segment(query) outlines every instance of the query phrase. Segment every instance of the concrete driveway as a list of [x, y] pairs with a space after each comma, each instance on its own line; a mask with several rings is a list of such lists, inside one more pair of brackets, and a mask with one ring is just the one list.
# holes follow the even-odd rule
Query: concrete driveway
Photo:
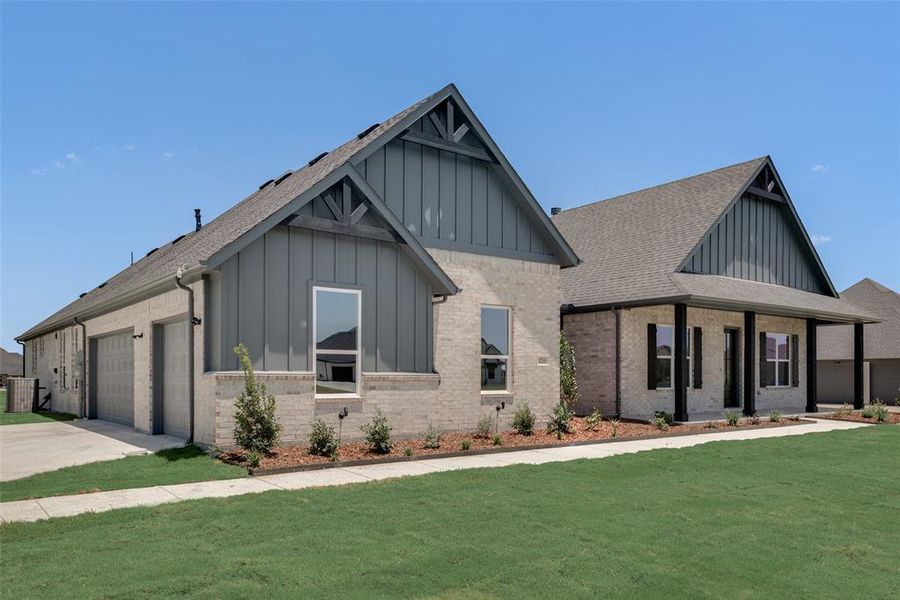
[[151, 453], [164, 449], [184, 446], [184, 440], [166, 435], [147, 435], [136, 431], [132, 428], [100, 420], [78, 420], [74, 421], [0, 426], [0, 483], [64, 467], [121, 458], [130, 455]]

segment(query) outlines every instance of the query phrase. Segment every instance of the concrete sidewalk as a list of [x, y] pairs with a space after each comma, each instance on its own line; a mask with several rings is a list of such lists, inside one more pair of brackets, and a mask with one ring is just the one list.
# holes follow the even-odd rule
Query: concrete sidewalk
[[664, 448], [682, 448], [716, 441], [762, 439], [859, 428], [871, 426], [863, 423], [816, 419], [813, 424], [801, 424], [770, 429], [740, 430], [722, 430], [717, 432], [674, 437], [606, 443], [447, 458], [422, 459], [414, 461], [344, 467], [262, 476], [253, 478], [178, 484], [0, 503], [0, 521], [5, 522], [23, 522], [131, 507], [156, 505], [194, 499], [223, 497], [277, 490], [296, 490], [317, 487], [339, 485], [471, 468], [500, 467], [518, 464], [533, 464], [597, 458]]

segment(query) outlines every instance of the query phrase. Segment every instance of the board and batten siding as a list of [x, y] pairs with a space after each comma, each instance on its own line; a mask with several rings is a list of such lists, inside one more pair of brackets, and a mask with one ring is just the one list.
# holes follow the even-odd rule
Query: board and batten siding
[[[552, 259], [553, 253], [539, 229], [518, 203], [514, 194], [499, 178], [490, 164], [481, 160], [403, 140], [395, 139], [370, 155], [357, 167], [393, 212], [418, 239], [425, 246], [546, 261]], [[409, 129], [436, 135], [432, 123], [420, 121]]]
[[311, 371], [311, 286], [334, 284], [362, 289], [361, 369], [367, 372], [432, 372], [432, 291], [429, 283], [400, 249], [399, 244], [279, 225], [222, 264], [220, 277], [211, 282], [211, 296], [220, 295], [220, 300], [210, 302], [209, 306], [221, 314], [211, 314], [210, 340], [219, 340], [218, 349], [211, 347], [209, 366], [211, 370], [234, 370], [239, 366], [232, 350], [241, 341], [247, 346], [254, 368], [261, 371]]
[[757, 197], [751, 194], [744, 194], [729, 210], [723, 219], [710, 230], [685, 265], [686, 272], [720, 275], [786, 286], [814, 293], [829, 294], [827, 285], [823, 281], [818, 267], [793, 219], [788, 206]]

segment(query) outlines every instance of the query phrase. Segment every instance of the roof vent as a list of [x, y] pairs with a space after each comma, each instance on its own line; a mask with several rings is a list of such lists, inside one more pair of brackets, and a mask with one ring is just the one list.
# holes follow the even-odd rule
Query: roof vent
[[258, 187], [259, 190], [261, 190], [268, 186], [269, 185], [274, 182], [274, 179], [269, 179]]
[[83, 298], [86, 294], [87, 296], [87, 292], [81, 292], [83, 293], [79, 294], [79, 298]]
[[287, 171], [282, 175], [274, 181], [274, 185], [277, 186], [286, 179], [292, 175], [292, 171]]
[[172, 240], [171, 244], [173, 245], [175, 244], [185, 237], [185, 235], [183, 234]]
[[357, 139], [362, 139], [370, 133], [381, 124], [379, 123], [375, 123], [364, 130], [357, 135]]
[[152, 249], [146, 253], [145, 257], [148, 257], [153, 254], [158, 250], [158, 247]]
[[559, 207], [552, 207], [550, 211], [551, 216], [553, 216], [558, 215], [561, 211], [562, 209]]
[[318, 155], [308, 162], [307, 166], [312, 166], [328, 155], [328, 152], [324, 152]]

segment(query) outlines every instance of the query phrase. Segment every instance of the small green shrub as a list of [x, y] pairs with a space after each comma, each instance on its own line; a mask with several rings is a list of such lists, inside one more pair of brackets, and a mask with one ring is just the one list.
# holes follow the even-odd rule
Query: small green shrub
[[561, 402], [555, 406], [553, 410], [548, 416], [547, 433], [555, 433], [558, 439], [562, 439], [562, 437], [572, 431], [571, 422], [574, 417], [572, 410], [565, 404]]
[[495, 434], [493, 437], [493, 445], [497, 446], [502, 445], [502, 438], [499, 434]]
[[523, 403], [515, 409], [511, 422], [511, 426], [518, 434], [528, 436], [532, 434], [536, 419], [534, 414], [529, 405]]
[[782, 415], [780, 411], [776, 410], [771, 410], [768, 416], [770, 422], [778, 422], [782, 419]]
[[710, 420], [709, 420], [705, 423], [704, 427], [707, 429], [717, 429], [717, 425], [714, 421]]
[[327, 457], [334, 457], [338, 454], [339, 442], [334, 427], [328, 424], [321, 418], [316, 418], [313, 423], [311, 431], [309, 435], [309, 446], [308, 450], [311, 455]]
[[866, 418], [871, 418], [875, 419], [879, 422], [885, 422], [888, 420], [889, 412], [886, 406], [880, 399], [876, 399], [876, 401], [865, 406], [862, 412], [862, 416]]
[[412, 456], [413, 455], [413, 451], [411, 447], [405, 447], [403, 451], [405, 456], [408, 457]]
[[663, 420], [668, 425], [672, 425], [674, 422], [674, 418], [673, 414], [665, 411], [655, 411], [655, 418]]
[[757, 425], [761, 422], [759, 416], [755, 415], [755, 414], [751, 416], [749, 420], [752, 425]]
[[236, 400], [234, 407], [234, 416], [235, 426], [233, 431], [235, 442], [243, 449], [267, 455], [278, 443], [281, 429], [275, 414], [275, 396], [268, 393], [265, 383], [256, 380], [253, 369], [246, 346], [242, 343], [233, 349], [239, 359], [244, 375], [244, 389]]
[[392, 428], [382, 410], [378, 408], [371, 422], [363, 425], [360, 429], [365, 435], [365, 440], [366, 444], [372, 451], [383, 454], [389, 453], [392, 447], [391, 440], [391, 434]]
[[660, 416], [655, 416], [650, 420], [650, 424], [660, 431], [668, 431], [670, 424], [664, 417]]
[[612, 428], [612, 432], [611, 437], [616, 438], [618, 437], [618, 430], [619, 420], [617, 419], [612, 419], [610, 422]]
[[424, 437], [424, 447], [430, 449], [436, 449], [440, 447], [443, 435], [443, 430], [430, 423]]
[[726, 411], [725, 416], [727, 424], [732, 427], [737, 427], [739, 422], [739, 418], [740, 418], [738, 413], [734, 411]]
[[494, 420], [491, 414], [483, 414], [476, 423], [475, 432], [475, 437], [481, 439], [490, 439], [494, 428]]
[[467, 438], [466, 438], [461, 441], [461, 450], [464, 451], [469, 451], [471, 447], [471, 442], [472, 441]]
[[595, 431], [602, 421], [602, 414], [598, 409], [594, 409], [589, 416], [585, 417], [585, 422], [587, 429], [591, 431]]
[[561, 401], [571, 406], [576, 403], [578, 396], [575, 353], [574, 348], [568, 340], [565, 331], [561, 329], [560, 334], [560, 391]]
[[260, 464], [262, 455], [259, 451], [251, 450], [246, 453], [246, 459], [248, 463], [251, 468], [257, 468]]
[[848, 415], [852, 413], [852, 407], [849, 403], [844, 403], [835, 412], [835, 416], [844, 416]]
[[899, 396], [895, 398], [895, 406], [900, 406], [900, 396]]

